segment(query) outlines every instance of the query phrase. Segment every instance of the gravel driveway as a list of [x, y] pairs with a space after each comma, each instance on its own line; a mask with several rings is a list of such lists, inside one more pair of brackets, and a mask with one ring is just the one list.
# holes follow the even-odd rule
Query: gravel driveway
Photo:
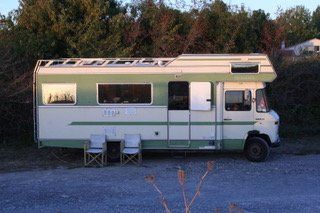
[[191, 156], [184, 158], [176, 158], [168, 157], [162, 158], [146, 157], [142, 166], [127, 165], [123, 167], [115, 165], [103, 168], [79, 168], [71, 169], [63, 168], [50, 170], [4, 173], [0, 175], [0, 212], [138, 212], [164, 212], [159, 200], [158, 194], [153, 190], [152, 186], [146, 183], [144, 179], [145, 175], [152, 174], [156, 175], [156, 182], [167, 198], [169, 206], [174, 212], [182, 212], [182, 198], [177, 181], [177, 168], [182, 167], [187, 171], [187, 190], [190, 197], [201, 174], [205, 171], [206, 161], [215, 160], [216, 164], [214, 171], [207, 177], [200, 195], [192, 208], [192, 212], [212, 212], [218, 207], [222, 212], [226, 211], [229, 203], [234, 203], [245, 211], [250, 212], [320, 212], [320, 155], [307, 155], [303, 156], [273, 153], [267, 162], [261, 163], [251, 163], [238, 154], [210, 154]]

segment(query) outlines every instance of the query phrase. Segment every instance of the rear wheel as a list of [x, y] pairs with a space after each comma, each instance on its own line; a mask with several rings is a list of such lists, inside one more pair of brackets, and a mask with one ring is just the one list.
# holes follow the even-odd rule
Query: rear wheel
[[261, 162], [265, 161], [268, 157], [270, 152], [270, 150], [269, 146], [265, 140], [259, 137], [251, 137], [253, 138], [249, 138], [246, 142], [245, 149], [245, 155], [247, 159], [253, 162]]

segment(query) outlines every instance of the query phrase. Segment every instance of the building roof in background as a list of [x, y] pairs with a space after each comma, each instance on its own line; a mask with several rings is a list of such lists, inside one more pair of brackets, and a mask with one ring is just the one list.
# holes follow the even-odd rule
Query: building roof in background
[[288, 47], [284, 47], [280, 50], [286, 55], [294, 55], [298, 56], [302, 54], [304, 51], [311, 52], [315, 52], [315, 51], [314, 47], [319, 46], [320, 46], [320, 39], [314, 38], [309, 40], [308, 40], [301, 43], [296, 44]]

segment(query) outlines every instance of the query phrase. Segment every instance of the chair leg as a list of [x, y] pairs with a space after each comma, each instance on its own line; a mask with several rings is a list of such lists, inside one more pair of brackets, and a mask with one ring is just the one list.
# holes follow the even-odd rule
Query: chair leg
[[140, 165], [142, 161], [142, 156], [138, 154], [129, 155], [123, 154], [123, 158], [120, 159], [122, 159], [121, 164], [122, 165], [124, 165], [130, 162], [131, 162], [137, 165]]
[[84, 166], [86, 167], [90, 162], [90, 157], [91, 157], [89, 153], [85, 153], [84, 156]]
[[128, 155], [124, 154], [122, 154], [121, 161], [121, 166], [122, 166], [128, 163], [130, 159]]
[[93, 161], [92, 156], [88, 153], [86, 153], [85, 156], [85, 160], [84, 160], [85, 162], [84, 166], [86, 167], [87, 166]]
[[126, 161], [126, 155], [125, 154], [121, 154], [121, 166], [125, 165], [127, 162], [126, 163], [127, 159]]
[[94, 162], [100, 166], [103, 167], [103, 158], [102, 154], [93, 155], [89, 153], [87, 153], [88, 159], [87, 158], [85, 166], [89, 165], [90, 163]]
[[142, 162], [142, 153], [140, 152], [138, 156], [139, 160], [139, 163], [141, 166]]
[[108, 162], [107, 161], [107, 157], [104, 153], [104, 162], [103, 160], [104, 164], [105, 165], [107, 166]]
[[102, 165], [105, 166], [106, 164], [106, 157], [104, 153], [102, 155]]

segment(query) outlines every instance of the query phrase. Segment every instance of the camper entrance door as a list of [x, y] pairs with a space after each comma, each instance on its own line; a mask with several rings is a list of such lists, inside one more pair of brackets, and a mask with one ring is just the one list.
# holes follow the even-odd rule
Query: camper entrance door
[[184, 81], [173, 81], [168, 83], [168, 146], [171, 147], [190, 148], [190, 140], [207, 140], [210, 138], [214, 138], [214, 114], [211, 109], [211, 82], [191, 82], [191, 83]]

